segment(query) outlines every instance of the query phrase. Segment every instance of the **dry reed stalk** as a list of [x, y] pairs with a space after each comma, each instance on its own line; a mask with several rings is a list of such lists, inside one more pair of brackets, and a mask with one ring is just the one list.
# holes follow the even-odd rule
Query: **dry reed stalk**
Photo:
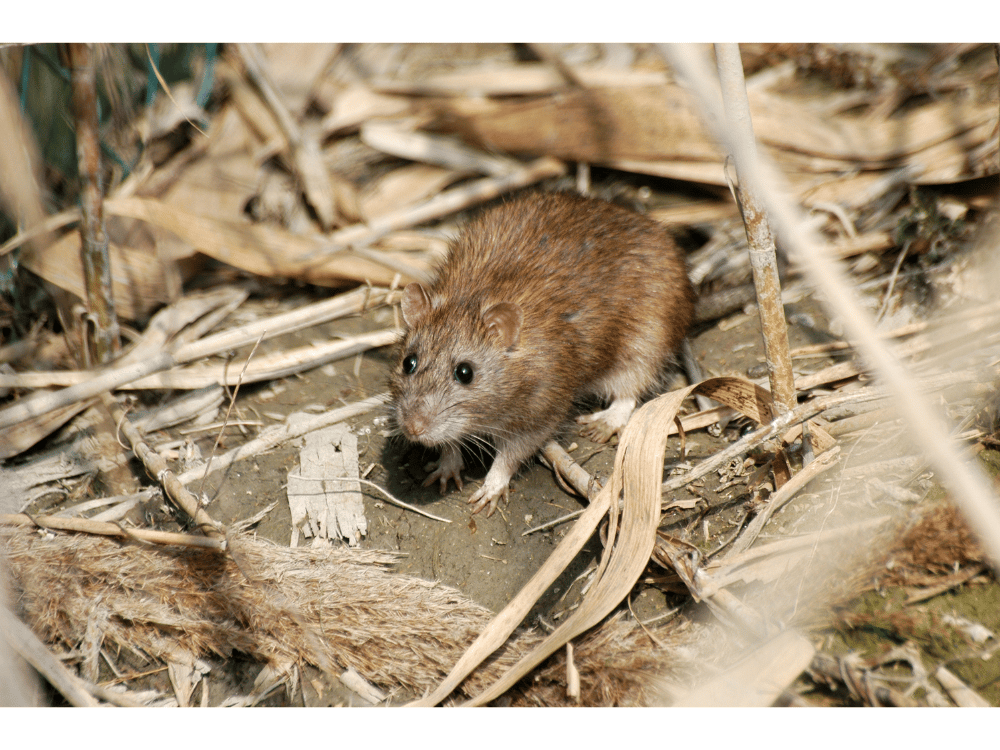
[[155, 372], [169, 368], [177, 364], [177, 360], [168, 352], [163, 352], [158, 355], [137, 363], [106, 370], [86, 381], [62, 389], [56, 392], [42, 392], [20, 399], [10, 406], [0, 411], [0, 429], [44, 415], [54, 410], [115, 389]]
[[[245, 383], [276, 380], [319, 367], [327, 363], [345, 359], [372, 349], [391, 345], [399, 339], [401, 333], [396, 329], [383, 329], [320, 344], [303, 346], [258, 357], [252, 361], [240, 380]], [[230, 363], [213, 364], [201, 363], [153, 374], [123, 386], [129, 389], [176, 389], [193, 390], [217, 384], [230, 386], [235, 385], [240, 375]]]
[[[380, 394], [364, 400], [317, 415], [312, 415], [294, 424], [287, 423], [270, 427], [262, 431], [258, 437], [213, 459], [212, 468], [215, 472], [226, 467], [239, 460], [261, 454], [281, 444], [310, 432], [381, 407], [386, 403], [387, 394]], [[177, 476], [181, 484], [187, 484], [201, 476], [205, 471], [205, 467], [197, 467]]]
[[[920, 396], [918, 387], [893, 354], [880, 340], [868, 316], [857, 302], [839, 266], [823, 250], [824, 243], [800, 216], [779, 187], [782, 183], [775, 170], [761, 159], [751, 159], [748, 177], [751, 186], [756, 185], [772, 220], [789, 248], [804, 262], [807, 275], [835, 314], [842, 319], [851, 339], [856, 342], [867, 363], [891, 391], [897, 407], [909, 427], [911, 436], [918, 444], [983, 542], [993, 566], [1000, 570], [1000, 515], [996, 510], [998, 500], [979, 470], [962, 461], [937, 412]], [[689, 91], [695, 96], [706, 115], [706, 121], [714, 125], [724, 121], [717, 104], [706, 93], [712, 90], [706, 62], [700, 54], [682, 45], [665, 45], [660, 49], [689, 84]], [[722, 142], [728, 141], [729, 134], [719, 127], [717, 135]]]
[[590, 474], [572, 459], [570, 455], [560, 446], [552, 440], [542, 449], [542, 455], [550, 464], [555, 474], [565, 480], [577, 492], [583, 497], [591, 499], [600, 491], [600, 486]]
[[81, 181], [81, 214], [82, 256], [88, 309], [94, 317], [93, 341], [98, 364], [108, 363], [120, 353], [119, 329], [113, 298], [107, 235], [104, 222], [103, 193], [96, 83], [96, 69], [91, 44], [72, 43], [64, 47], [71, 74], [73, 108], [75, 116], [79, 173]]
[[172, 352], [164, 351], [139, 362], [107, 370], [87, 380], [54, 393], [40, 393], [27, 397], [0, 411], [0, 429], [16, 424], [68, 404], [121, 387], [162, 370], [233, 348], [251, 344], [263, 335], [267, 339], [349, 314], [359, 312], [390, 299], [393, 293], [388, 290], [376, 288], [360, 288], [319, 303], [267, 318], [182, 345]]
[[20, 527], [34, 527], [51, 530], [80, 532], [93, 535], [135, 540], [151, 544], [156, 544], [207, 549], [221, 551], [226, 547], [224, 539], [172, 532], [126, 527], [116, 523], [104, 522], [86, 518], [69, 518], [56, 515], [45, 515], [31, 516], [23, 514], [0, 514], [0, 525]]
[[149, 475], [156, 478], [175, 505], [197, 524], [203, 534], [211, 539], [220, 540], [224, 537], [224, 528], [208, 515], [195, 496], [184, 487], [163, 457], [148, 446], [140, 433], [128, 420], [124, 411], [109, 393], [101, 396], [102, 401], [112, 416], [118, 428], [128, 439], [136, 456], [141, 460]]
[[[149, 487], [132, 494], [97, 498], [61, 508], [61, 509], [51, 514], [58, 517], [82, 517], [82, 514], [99, 508], [105, 508], [109, 506], [113, 506], [110, 510], [115, 511], [119, 508], [123, 508], [127, 511], [139, 503], [149, 502], [159, 497], [160, 493], [158, 489]], [[93, 520], [104, 521], [115, 519], [100, 518], [101, 514], [97, 514]]]
[[387, 154], [452, 170], [462, 173], [472, 172], [497, 177], [503, 177], [518, 171], [523, 166], [515, 159], [490, 154], [470, 147], [457, 138], [423, 133], [384, 123], [373, 122], [363, 125], [360, 135], [363, 142], [372, 147]]
[[738, 44], [715, 44], [715, 51], [731, 139], [730, 143], [739, 181], [736, 190], [737, 202], [741, 209], [747, 238], [763, 337], [765, 356], [772, 393], [779, 410], [790, 410], [796, 405], [796, 396], [777, 266], [775, 243], [761, 199], [747, 173], [756, 157], [756, 146]]

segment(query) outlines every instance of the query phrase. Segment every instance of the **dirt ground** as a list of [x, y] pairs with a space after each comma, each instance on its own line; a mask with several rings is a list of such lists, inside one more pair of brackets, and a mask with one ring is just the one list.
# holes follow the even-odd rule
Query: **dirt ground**
[[[469, 480], [461, 492], [452, 485], [442, 497], [436, 485], [426, 488], [421, 485], [436, 458], [435, 451], [408, 444], [400, 437], [389, 437], [388, 409], [351, 420], [358, 435], [362, 472], [375, 465], [368, 477], [401, 499], [453, 521], [449, 524], [435, 522], [392, 505], [370, 488], [363, 489], [369, 532], [362, 546], [404, 553], [399, 571], [452, 585], [486, 607], [498, 612], [524, 584], [557, 543], [566, 526], [525, 536], [523, 532], [581, 509], [586, 503], [558, 486], [550, 470], [534, 459], [513, 480], [509, 503], [491, 517], [471, 513], [466, 502], [485, 475], [492, 457], [467, 452]], [[246, 418], [262, 417], [269, 422], [317, 404], [328, 408], [386, 391], [388, 368], [396, 364], [391, 347], [364, 354], [355, 376], [356, 361], [329, 366], [272, 384], [243, 388], [238, 411]], [[225, 524], [247, 518], [276, 501], [276, 508], [257, 527], [260, 534], [286, 546], [291, 538], [291, 518], [285, 493], [288, 471], [298, 460], [297, 451], [288, 448], [237, 463], [227, 473], [212, 476], [210, 515]], [[763, 349], [756, 316], [744, 315], [733, 328], [710, 327], [693, 337], [694, 352], [706, 374], [745, 374], [763, 363]], [[577, 445], [572, 454], [594, 477], [606, 477], [613, 463], [615, 448], [583, 439], [573, 423], [563, 427], [562, 446]], [[356, 319], [328, 324], [302, 333], [281, 346], [301, 345], [320, 336], [332, 337], [356, 334], [385, 324], [388, 311], [378, 310]], [[594, 541], [539, 605], [547, 613], [600, 552]], [[715, 452], [723, 443], [702, 431], [687, 437], [688, 460], [693, 462]], [[790, 333], [792, 346], [816, 343], [816, 330], [794, 326]], [[805, 299], [788, 307], [789, 314], [806, 313], [815, 321], [822, 313]], [[281, 307], [294, 307], [306, 301], [295, 297], [282, 300]], [[667, 466], [679, 462], [678, 445], [667, 459]], [[204, 438], [202, 450], [211, 450], [211, 439]]]

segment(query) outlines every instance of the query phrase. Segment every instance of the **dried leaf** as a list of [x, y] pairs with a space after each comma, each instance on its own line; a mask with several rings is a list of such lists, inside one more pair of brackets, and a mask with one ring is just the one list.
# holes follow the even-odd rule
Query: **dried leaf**
[[163, 202], [201, 215], [229, 219], [239, 219], [257, 181], [258, 166], [251, 156], [258, 143], [234, 107], [228, 106], [213, 117], [209, 133], [208, 145], [203, 156], [186, 166], [178, 178], [162, 197]]
[[[150, 252], [109, 243], [109, 252], [113, 295], [118, 316], [125, 319], [134, 320], [144, 317], [154, 308], [167, 301], [167, 287], [162, 265], [157, 257]], [[46, 247], [41, 246], [23, 253], [21, 263], [30, 270], [56, 286], [75, 295], [81, 299], [86, 299], [86, 293], [81, 256], [81, 240], [78, 232], [72, 231]]]
[[[525, 100], [442, 99], [435, 102], [441, 123], [481, 147], [519, 154], [552, 154], [568, 160], [604, 164], [642, 173], [725, 185], [721, 152], [703, 128], [684, 89], [662, 77], [658, 82], [647, 76], [637, 85], [594, 85]], [[814, 111], [805, 103], [757, 89], [749, 92], [754, 129], [760, 143], [765, 143], [792, 183], [815, 191], [816, 173], [835, 179], [858, 168], [877, 170], [914, 165], [918, 184], [948, 182], [997, 173], [996, 159], [970, 165], [968, 152], [989, 141], [995, 129], [996, 113], [993, 104], [951, 97], [896, 114], [877, 129], [868, 122], [844, 115], [830, 116]]]
[[364, 123], [380, 118], [400, 117], [410, 112], [413, 104], [409, 97], [391, 96], [375, 93], [366, 85], [356, 84], [338, 92], [333, 101], [332, 109], [322, 122], [321, 127], [323, 133], [328, 136], [339, 132], [356, 130]]
[[386, 285], [391, 283], [397, 272], [371, 259], [353, 253], [331, 252], [331, 243], [323, 237], [299, 235], [274, 227], [202, 216], [152, 199], [132, 198], [110, 199], [105, 206], [106, 212], [143, 220], [169, 230], [183, 238], [198, 250], [232, 266], [263, 276], [296, 278], [320, 285], [341, 285], [345, 280], [364, 281]]
[[10, 458], [34, 446], [40, 441], [60, 428], [90, 404], [85, 401], [79, 403], [67, 405], [48, 413], [32, 417], [15, 425], [0, 429], [0, 459]]
[[394, 170], [370, 186], [362, 197], [361, 202], [362, 212], [369, 218], [379, 217], [406, 205], [414, 204], [438, 193], [468, 173], [425, 164], [413, 164]]

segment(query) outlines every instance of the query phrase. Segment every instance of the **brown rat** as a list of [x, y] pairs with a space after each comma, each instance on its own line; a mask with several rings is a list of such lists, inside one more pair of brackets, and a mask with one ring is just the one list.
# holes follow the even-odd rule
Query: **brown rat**
[[428, 476], [425, 486], [438, 479], [442, 493], [451, 478], [461, 490], [461, 442], [491, 440], [498, 452], [481, 488], [470, 499], [476, 513], [488, 505], [491, 515], [517, 469], [552, 437], [569, 414], [575, 399], [594, 394], [611, 401], [607, 409], [578, 418], [584, 435], [605, 443], [626, 424], [639, 399], [656, 384], [662, 368], [679, 348], [693, 315], [694, 297], [682, 255], [665, 228], [654, 220], [617, 205], [564, 193], [538, 193], [504, 203], [470, 222], [454, 243], [436, 281], [429, 287], [415, 283], [406, 286], [400, 306], [407, 328], [391, 383], [396, 423], [409, 440], [442, 449], [438, 468]]

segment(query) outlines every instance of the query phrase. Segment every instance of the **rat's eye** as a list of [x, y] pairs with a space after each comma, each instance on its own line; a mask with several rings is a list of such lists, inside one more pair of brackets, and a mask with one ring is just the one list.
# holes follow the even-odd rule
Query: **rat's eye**
[[402, 363], [402, 367], [404, 374], [411, 375], [416, 371], [418, 363], [417, 355], [411, 354], [404, 358]]
[[454, 376], [455, 380], [464, 385], [468, 385], [473, 381], [474, 373], [472, 366], [466, 362], [462, 362], [457, 365], [454, 371]]

